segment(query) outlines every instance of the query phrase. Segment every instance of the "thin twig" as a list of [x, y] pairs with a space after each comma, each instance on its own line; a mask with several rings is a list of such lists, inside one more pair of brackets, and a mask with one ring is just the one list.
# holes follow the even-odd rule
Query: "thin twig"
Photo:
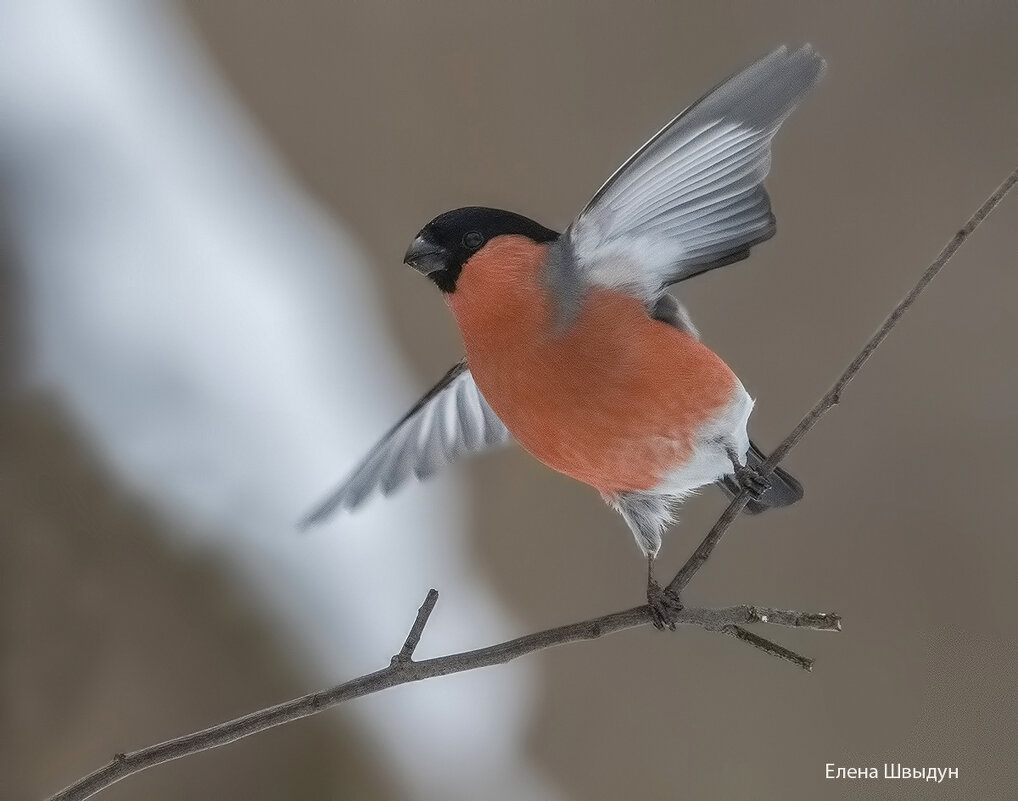
[[[323, 691], [314, 693], [184, 736], [126, 754], [116, 754], [110, 763], [51, 797], [50, 801], [80, 801], [132, 774], [158, 764], [223, 745], [279, 725], [313, 715], [342, 702], [407, 683], [503, 663], [544, 648], [582, 640], [598, 639], [616, 631], [651, 624], [649, 607], [642, 606], [574, 624], [554, 628], [481, 649], [416, 662], [411, 658], [437, 600], [437, 591], [430, 590], [403, 647], [386, 668]], [[762, 465], [761, 473], [766, 476], [839, 399], [841, 392], [918, 297], [976, 228], [992, 212], [1018, 180], [1018, 168], [998, 188], [947, 245], [832, 387]], [[674, 619], [677, 624], [694, 625], [730, 636], [809, 671], [812, 661], [744, 629], [743, 625], [757, 623], [809, 628], [824, 631], [841, 631], [840, 616], [828, 613], [806, 613], [745, 605], [718, 609], [683, 608]], [[705, 562], [728, 527], [750, 499], [745, 491], [739, 493], [668, 587], [676, 592], [682, 590]]]
[[[796, 427], [761, 465], [759, 472], [765, 478], [773, 469], [812, 428], [826, 412], [839, 403], [841, 393], [927, 287], [951, 259], [961, 246], [998, 205], [1018, 181], [1018, 169], [1015, 169], [987, 199], [956, 234], [924, 272], [912, 288], [902, 299], [828, 391], [802, 419]], [[748, 492], [742, 489], [732, 501], [698, 547], [672, 580], [667, 589], [679, 595], [707, 560], [722, 537], [750, 499]]]
[[799, 654], [749, 631], [739, 625], [729, 625], [724, 627], [720, 631], [780, 659], [787, 661], [800, 667], [808, 672], [812, 671], [814, 660]]
[[400, 652], [392, 658], [392, 664], [401, 663], [409, 663], [423, 633], [425, 627], [434, 609], [438, 599], [438, 591], [432, 587], [428, 593], [422, 605], [419, 609], [417, 617]]

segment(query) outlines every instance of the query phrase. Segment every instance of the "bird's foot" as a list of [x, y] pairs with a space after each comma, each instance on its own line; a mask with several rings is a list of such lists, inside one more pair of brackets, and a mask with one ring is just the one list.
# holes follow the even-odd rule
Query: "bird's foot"
[[734, 475], [736, 480], [741, 488], [749, 493], [750, 496], [753, 500], [760, 501], [771, 485], [769, 479], [761, 475], [758, 470], [747, 465], [742, 465], [736, 464]]
[[676, 625], [676, 619], [678, 614], [683, 608], [679, 595], [670, 589], [664, 588], [654, 579], [650, 577], [647, 588], [647, 598], [653, 624], [658, 630], [662, 630], [666, 627], [674, 632]]

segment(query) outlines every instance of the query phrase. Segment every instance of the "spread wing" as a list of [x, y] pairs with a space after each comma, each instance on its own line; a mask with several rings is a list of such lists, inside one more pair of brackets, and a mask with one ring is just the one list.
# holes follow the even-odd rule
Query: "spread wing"
[[306, 528], [321, 522], [338, 509], [354, 510], [377, 491], [387, 496], [412, 479], [425, 479], [463, 454], [477, 452], [505, 443], [511, 438], [509, 432], [482, 396], [465, 361], [458, 363], [383, 437], [337, 489], [301, 522], [301, 527]]
[[752, 246], [773, 236], [776, 225], [767, 193], [762, 184], [770, 169], [771, 141], [782, 123], [824, 73], [825, 63], [808, 44], [791, 53], [783, 46], [725, 81], [676, 117], [620, 167], [604, 185], [568, 229], [568, 242], [584, 282], [625, 290], [652, 305], [668, 285], [747, 257]]

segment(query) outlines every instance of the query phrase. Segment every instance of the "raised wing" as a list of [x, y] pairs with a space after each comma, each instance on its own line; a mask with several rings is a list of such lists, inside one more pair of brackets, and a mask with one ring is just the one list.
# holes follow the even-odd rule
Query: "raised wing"
[[376, 491], [387, 496], [413, 478], [420, 480], [428, 477], [463, 454], [481, 451], [508, 442], [510, 433], [482, 396], [465, 361], [458, 363], [387, 433], [335, 491], [301, 522], [301, 527], [306, 528], [320, 523], [338, 509], [354, 510]]
[[807, 45], [791, 53], [783, 46], [725, 81], [675, 118], [622, 165], [604, 185], [568, 229], [568, 242], [584, 282], [622, 289], [652, 305], [666, 286], [719, 266], [747, 258], [751, 247], [775, 234], [775, 222], [763, 183], [770, 167], [771, 141], [781, 124], [822, 76], [826, 63]]

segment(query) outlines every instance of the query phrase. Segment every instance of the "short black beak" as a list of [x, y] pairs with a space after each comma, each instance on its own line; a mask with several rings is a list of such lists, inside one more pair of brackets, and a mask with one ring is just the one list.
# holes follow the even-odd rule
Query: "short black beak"
[[428, 241], [420, 235], [413, 240], [404, 257], [404, 263], [425, 275], [444, 269], [448, 262], [448, 252], [439, 246]]

